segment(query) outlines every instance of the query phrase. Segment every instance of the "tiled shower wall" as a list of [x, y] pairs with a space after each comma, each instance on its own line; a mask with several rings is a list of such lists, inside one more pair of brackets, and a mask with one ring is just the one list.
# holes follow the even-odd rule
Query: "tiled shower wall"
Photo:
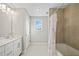
[[65, 32], [64, 37], [65, 43], [69, 45], [74, 48], [79, 49], [79, 4], [72, 4], [68, 6], [64, 9], [64, 25], [65, 23], [64, 28], [64, 34]]
[[[58, 19], [57, 24], [57, 31], [56, 42], [59, 43], [64, 43], [70, 45], [70, 46], [79, 50], [79, 4], [72, 4], [68, 5], [68, 6], [63, 9], [65, 10], [60, 11], [59, 9], [57, 13], [58, 14], [58, 18], [57, 16]], [[64, 17], [64, 18], [63, 19], [63, 17]]]
[[64, 43], [64, 20], [62, 19], [64, 19], [63, 15], [65, 15], [63, 13], [64, 11], [61, 7], [57, 12], [57, 23], [56, 36], [56, 43]]

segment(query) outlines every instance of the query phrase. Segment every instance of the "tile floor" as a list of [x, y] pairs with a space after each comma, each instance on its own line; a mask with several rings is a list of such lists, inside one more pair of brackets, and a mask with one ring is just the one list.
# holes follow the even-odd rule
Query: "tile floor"
[[24, 56], [48, 56], [48, 46], [47, 45], [49, 44], [45, 43], [35, 42], [33, 43], [31, 43], [31, 44], [27, 50], [28, 51], [26, 51], [21, 55]]

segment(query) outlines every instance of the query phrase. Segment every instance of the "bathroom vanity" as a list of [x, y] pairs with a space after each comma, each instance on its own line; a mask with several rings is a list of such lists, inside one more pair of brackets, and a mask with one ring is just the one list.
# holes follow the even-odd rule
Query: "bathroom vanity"
[[22, 37], [20, 36], [17, 36], [8, 38], [2, 37], [0, 37], [0, 56], [19, 56], [21, 54], [22, 50]]

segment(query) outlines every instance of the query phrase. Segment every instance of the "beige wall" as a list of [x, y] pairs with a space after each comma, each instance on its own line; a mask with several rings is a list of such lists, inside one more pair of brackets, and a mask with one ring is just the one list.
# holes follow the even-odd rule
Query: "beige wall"
[[57, 23], [56, 36], [56, 42], [59, 43], [64, 43], [64, 26], [63, 28], [64, 24], [64, 19], [63, 15], [64, 17], [63, 11], [64, 11], [61, 7], [57, 12]]
[[79, 4], [74, 4], [70, 5], [64, 9], [64, 20], [65, 24], [64, 26], [65, 32], [64, 30], [65, 34], [65, 38], [64, 36], [65, 42], [65, 43], [75, 48], [79, 49]]
[[[57, 29], [57, 43], [60, 42], [66, 43], [67, 44], [74, 48], [79, 49], [79, 4], [72, 4], [70, 5], [69, 5], [65, 8], [64, 8], [64, 14], [63, 14], [60, 14], [63, 13], [63, 12], [60, 13], [61, 12], [58, 12], [59, 16], [57, 26], [58, 24]], [[64, 19], [61, 18], [61, 15], [63, 18], [63, 15], [64, 15]], [[64, 25], [64, 26], [63, 27], [63, 25]]]
[[[55, 34], [57, 34], [56, 38], [56, 42], [59, 43], [65, 43], [69, 45], [74, 48], [79, 49], [79, 4], [72, 4], [68, 5], [65, 9], [64, 7], [64, 10], [60, 10], [60, 8], [57, 12], [57, 33]], [[64, 17], [64, 18], [63, 19], [63, 17]]]

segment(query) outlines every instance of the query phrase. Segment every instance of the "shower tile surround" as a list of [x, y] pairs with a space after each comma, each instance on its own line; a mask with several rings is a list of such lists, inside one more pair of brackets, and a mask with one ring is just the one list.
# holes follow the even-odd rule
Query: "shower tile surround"
[[65, 43], [73, 47], [74, 48], [78, 49], [79, 51], [79, 4], [72, 4], [70, 5], [64, 9], [64, 21], [65, 19], [64, 24], [65, 24], [64, 27], [64, 31], [65, 35], [64, 33]]
[[[58, 18], [58, 21], [57, 21], [58, 23], [57, 23], [57, 36], [56, 37], [57, 38], [56, 41], [57, 41], [56, 44], [61, 44], [61, 43], [63, 44], [63, 43], [66, 44], [77, 50], [79, 50], [79, 4], [71, 4], [65, 7], [65, 8], [62, 10], [62, 12], [60, 12], [60, 9], [56, 12], [60, 15], [58, 15], [60, 18]], [[73, 55], [76, 55], [75, 53]], [[62, 47], [61, 50], [62, 50]], [[79, 54], [76, 54], [79, 55]], [[61, 18], [61, 17], [63, 17]], [[62, 16], [61, 16], [62, 15]], [[67, 50], [68, 51], [68, 50]], [[69, 53], [69, 52], [68, 53]]]

